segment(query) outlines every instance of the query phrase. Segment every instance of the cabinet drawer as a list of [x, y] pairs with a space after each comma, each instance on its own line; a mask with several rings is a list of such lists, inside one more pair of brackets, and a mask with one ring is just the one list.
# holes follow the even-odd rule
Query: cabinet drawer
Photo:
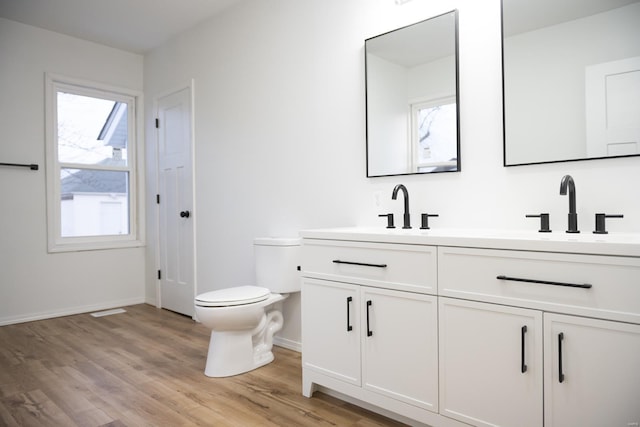
[[302, 266], [304, 276], [322, 279], [354, 283], [377, 287], [381, 287], [430, 294], [435, 294], [437, 287], [437, 252], [435, 247], [427, 246], [410, 245], [312, 239], [303, 239]]
[[636, 323], [640, 323], [640, 258], [498, 250], [440, 247], [438, 251], [438, 262], [439, 274], [438, 291], [439, 295], [538, 309], [549, 311]]

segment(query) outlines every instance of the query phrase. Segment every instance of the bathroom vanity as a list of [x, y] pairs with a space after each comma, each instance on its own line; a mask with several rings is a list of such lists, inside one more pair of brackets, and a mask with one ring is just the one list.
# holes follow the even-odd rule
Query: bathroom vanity
[[609, 235], [461, 230], [396, 230], [353, 228], [302, 231], [302, 346], [303, 394], [309, 398], [318, 387], [367, 406], [433, 426], [637, 426], [640, 420], [640, 235]]

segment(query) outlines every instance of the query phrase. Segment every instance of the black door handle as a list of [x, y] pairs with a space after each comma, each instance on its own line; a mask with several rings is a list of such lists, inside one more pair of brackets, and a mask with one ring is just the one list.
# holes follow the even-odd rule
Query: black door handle
[[563, 370], [562, 363], [562, 343], [564, 338], [564, 334], [559, 332], [558, 337], [558, 358], [559, 382], [563, 384], [565, 377]]
[[180, 213], [180, 217], [183, 218], [188, 218], [190, 217], [190, 213], [187, 209], [187, 211], [181, 211]]
[[525, 324], [521, 329], [521, 373], [525, 373], [527, 371], [527, 367], [525, 359], [525, 335], [527, 331], [527, 327]]
[[350, 295], [348, 298], [347, 296], [347, 331], [352, 331], [352, 326], [350, 322], [350, 306], [353, 299]]
[[367, 336], [371, 337], [373, 335], [373, 331], [371, 331], [370, 326], [369, 309], [372, 305], [372, 301], [370, 300], [369, 299], [366, 303], [366, 312], [367, 332]]

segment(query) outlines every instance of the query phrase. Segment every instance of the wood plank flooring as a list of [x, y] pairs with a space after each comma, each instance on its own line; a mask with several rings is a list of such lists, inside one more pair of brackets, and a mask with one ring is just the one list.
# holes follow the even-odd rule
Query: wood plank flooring
[[234, 426], [398, 426], [402, 424], [320, 393], [309, 400], [301, 395], [301, 362], [299, 353], [274, 346], [275, 362], [244, 375], [218, 379], [208, 378], [203, 374], [210, 332], [201, 325], [184, 316], [144, 304], [126, 307], [127, 312], [98, 318], [85, 314], [0, 327], [0, 426]]

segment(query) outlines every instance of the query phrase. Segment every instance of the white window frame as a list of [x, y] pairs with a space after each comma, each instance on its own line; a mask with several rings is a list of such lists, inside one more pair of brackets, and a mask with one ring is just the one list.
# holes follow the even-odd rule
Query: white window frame
[[410, 129], [409, 134], [409, 149], [412, 172], [420, 172], [420, 168], [433, 168], [441, 166], [457, 166], [457, 161], [442, 161], [420, 162], [418, 152], [419, 148], [419, 124], [417, 120], [417, 114], [420, 109], [436, 107], [441, 105], [454, 104], [457, 102], [455, 95], [441, 97], [415, 100], [409, 106], [409, 125]]
[[[47, 73], [45, 77], [45, 124], [46, 184], [48, 247], [48, 252], [60, 252], [138, 247], [144, 245], [144, 197], [143, 138], [142, 132], [143, 126], [142, 116], [139, 112], [143, 103], [141, 92]], [[57, 92], [61, 90], [77, 94], [128, 103], [128, 128], [127, 165], [116, 170], [129, 172], [129, 234], [123, 235], [63, 237], [61, 231], [61, 169], [79, 166], [84, 169], [100, 169], [99, 166], [82, 164], [64, 163], [58, 162], [57, 107]]]

